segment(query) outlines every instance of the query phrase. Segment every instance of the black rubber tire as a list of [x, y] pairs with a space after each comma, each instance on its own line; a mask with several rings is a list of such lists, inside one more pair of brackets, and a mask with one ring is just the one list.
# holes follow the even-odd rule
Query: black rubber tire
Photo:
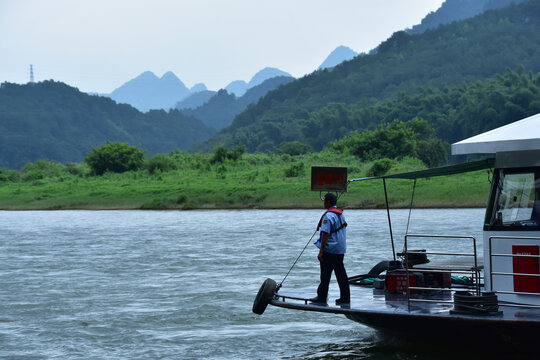
[[259, 315], [263, 314], [267, 306], [272, 299], [275, 293], [277, 286], [276, 282], [272, 279], [268, 278], [263, 282], [255, 298], [252, 309], [254, 313]]
[[368, 273], [368, 275], [377, 276], [381, 274], [384, 271], [388, 270], [390, 262], [385, 260], [386, 261], [382, 261], [375, 265]]

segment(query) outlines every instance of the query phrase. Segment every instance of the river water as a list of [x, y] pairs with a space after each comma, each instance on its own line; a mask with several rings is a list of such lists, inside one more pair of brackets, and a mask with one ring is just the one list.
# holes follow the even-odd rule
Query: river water
[[[378, 359], [424, 359], [435, 358], [429, 350], [382, 337], [373, 330], [338, 315], [295, 311], [270, 306], [261, 317], [250, 312], [254, 297], [266, 276], [281, 281], [313, 232], [323, 210], [214, 210], [210, 211], [54, 211], [0, 212], [0, 358], [15, 359], [341, 359], [357, 358]], [[387, 218], [385, 210], [346, 210], [348, 250], [345, 261], [349, 276], [366, 273], [378, 261], [392, 258]], [[480, 240], [484, 212], [480, 209], [413, 210], [408, 233], [432, 233], [475, 236]], [[310, 245], [285, 282], [284, 288], [317, 286], [319, 273], [316, 248]], [[393, 210], [391, 214], [397, 251], [401, 250], [409, 213], [405, 210]], [[330, 287], [338, 287], [333, 278]]]

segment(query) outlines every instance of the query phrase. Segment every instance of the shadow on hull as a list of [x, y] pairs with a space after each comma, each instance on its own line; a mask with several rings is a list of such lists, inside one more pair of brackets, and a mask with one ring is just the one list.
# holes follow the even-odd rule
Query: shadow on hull
[[538, 352], [538, 340], [539, 328], [538, 323], [515, 321], [484, 321], [480, 318], [473, 317], [403, 316], [395, 314], [365, 313], [345, 314], [347, 318], [368, 326], [378, 331], [382, 337], [408, 342], [412, 346], [422, 344], [430, 344], [436, 346], [442, 346], [450, 350], [458, 345], [469, 350], [479, 351], [483, 354], [489, 354], [498, 359], [498, 355], [522, 353], [527, 354]]

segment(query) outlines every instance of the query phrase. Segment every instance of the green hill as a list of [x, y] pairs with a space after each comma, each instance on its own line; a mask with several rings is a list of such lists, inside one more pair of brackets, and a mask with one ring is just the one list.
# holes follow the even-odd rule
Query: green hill
[[[382, 123], [389, 123], [396, 119], [407, 122], [419, 117], [427, 121], [434, 127], [436, 137], [450, 143], [457, 141], [524, 118], [540, 112], [540, 74], [526, 73], [521, 66], [515, 71], [507, 70], [504, 74], [482, 81], [478, 81], [453, 87], [437, 88], [423, 88], [412, 94], [401, 93], [388, 100], [365, 102], [350, 105], [340, 104], [329, 105], [310, 113], [306, 119], [295, 124], [299, 135], [298, 140], [318, 150], [334, 140], [342, 138], [353, 130], [358, 131], [375, 128]], [[271, 124], [257, 123], [246, 128], [253, 133], [266, 134], [267, 138], [280, 133], [276, 128], [270, 129]], [[288, 141], [282, 138], [272, 138], [275, 142]]]
[[[504, 74], [507, 68], [516, 69], [521, 65], [528, 71], [540, 72], [540, 0], [533, 0], [495, 10], [490, 10], [473, 18], [440, 26], [436, 29], [415, 35], [410, 35], [402, 31], [394, 34], [379, 46], [377, 53], [356, 58], [335, 67], [333, 71], [318, 71], [269, 93], [258, 102], [236, 117], [231, 126], [223, 130], [198, 149], [211, 150], [217, 145], [234, 146], [241, 143], [246, 145], [249, 151], [264, 151], [274, 149], [283, 142], [298, 140], [306, 143], [319, 150], [327, 142], [343, 136], [350, 131], [373, 127], [373, 123], [381, 120], [364, 117], [357, 123], [350, 124], [341, 120], [346, 117], [340, 109], [332, 113], [323, 111], [337, 104], [365, 106], [372, 106], [375, 101], [389, 101], [397, 96], [410, 96], [425, 91], [436, 91], [490, 78], [498, 74]], [[468, 119], [475, 122], [474, 114], [468, 114]], [[323, 132], [323, 139], [312, 140]], [[398, 113], [393, 113], [394, 117], [405, 119]], [[487, 124], [487, 128], [495, 127], [495, 124]]]
[[149, 155], [160, 152], [168, 152], [175, 149], [186, 149], [196, 143], [207, 139], [215, 132], [198, 120], [186, 116], [177, 111], [166, 112], [159, 110], [142, 113], [128, 105], [118, 104], [108, 98], [88, 95], [60, 82], [45, 81], [39, 83], [22, 85], [3, 83], [0, 87], [0, 167], [19, 168], [28, 162], [40, 159], [48, 159], [60, 162], [80, 162], [92, 147], [105, 144], [106, 140], [126, 142], [148, 151]]

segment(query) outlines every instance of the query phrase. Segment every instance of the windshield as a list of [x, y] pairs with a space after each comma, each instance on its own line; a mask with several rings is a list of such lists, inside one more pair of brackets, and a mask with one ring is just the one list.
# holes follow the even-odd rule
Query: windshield
[[500, 169], [495, 177], [495, 191], [491, 208], [492, 209], [487, 226], [491, 229], [496, 229], [505, 230], [515, 228], [521, 230], [529, 229], [536, 230], [540, 228], [540, 169], [526, 170]]

